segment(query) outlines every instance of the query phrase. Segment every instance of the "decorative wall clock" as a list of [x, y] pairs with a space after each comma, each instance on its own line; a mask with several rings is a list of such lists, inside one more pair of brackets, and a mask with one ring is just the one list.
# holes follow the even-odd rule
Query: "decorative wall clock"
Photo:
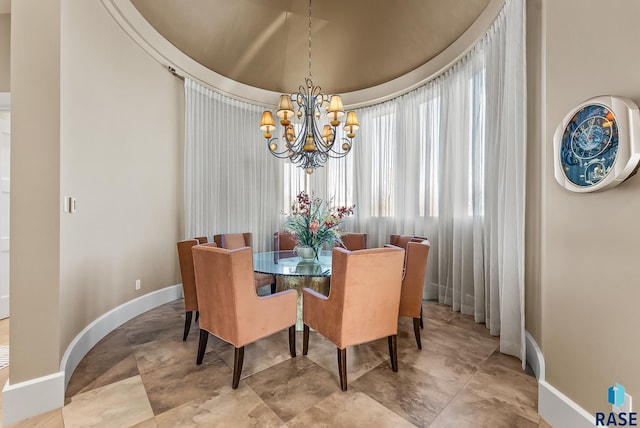
[[566, 115], [554, 134], [554, 171], [556, 180], [568, 190], [576, 192], [589, 192], [603, 190], [616, 186], [637, 172], [640, 161], [640, 111], [634, 102], [624, 97], [608, 96], [600, 96], [584, 101]]

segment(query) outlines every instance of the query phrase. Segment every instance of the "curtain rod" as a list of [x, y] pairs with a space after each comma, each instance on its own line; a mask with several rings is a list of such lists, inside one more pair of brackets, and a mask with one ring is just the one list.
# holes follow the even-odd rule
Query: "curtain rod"
[[180, 75], [177, 73], [175, 68], [170, 65], [168, 66], [167, 67], [169, 72], [176, 77], [182, 80], [185, 80], [185, 77]]

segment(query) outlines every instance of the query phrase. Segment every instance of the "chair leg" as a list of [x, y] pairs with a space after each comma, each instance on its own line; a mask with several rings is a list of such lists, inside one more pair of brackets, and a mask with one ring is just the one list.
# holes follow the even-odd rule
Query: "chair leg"
[[232, 389], [237, 389], [241, 375], [243, 363], [244, 353], [244, 346], [239, 348], [235, 348], [234, 359], [233, 380], [232, 385]]
[[397, 335], [390, 335], [392, 336], [388, 336], [388, 343], [392, 369], [395, 372], [399, 371], [398, 370], [397, 351]]
[[307, 355], [308, 351], [309, 333], [309, 328], [305, 323], [303, 326], [303, 355]]
[[195, 320], [198, 321], [199, 319], [199, 311], [196, 311], [196, 315]]
[[296, 355], [296, 340], [295, 325], [289, 327], [289, 344], [290, 354], [292, 358], [297, 356]]
[[346, 352], [346, 348], [344, 349], [337, 348], [338, 366], [339, 371], [340, 383], [342, 391], [347, 391], [347, 381]]
[[185, 320], [184, 330], [183, 337], [183, 341], [186, 341], [187, 338], [189, 333], [192, 320], [192, 311], [188, 311], [184, 314], [186, 315]]
[[423, 316], [423, 310], [421, 305], [420, 318], [420, 328], [424, 329]]
[[200, 333], [200, 337], [197, 356], [197, 360], [196, 362], [198, 366], [202, 363], [207, 344], [209, 332], [201, 328]]
[[413, 322], [414, 332], [417, 344], [418, 349], [422, 350], [421, 344], [420, 329], [419, 324], [420, 326], [420, 319], [418, 318], [413, 318]]

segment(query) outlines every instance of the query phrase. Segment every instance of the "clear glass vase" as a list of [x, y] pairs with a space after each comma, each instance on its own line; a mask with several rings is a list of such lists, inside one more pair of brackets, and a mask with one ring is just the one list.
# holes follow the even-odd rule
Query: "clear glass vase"
[[320, 246], [308, 246], [300, 245], [295, 247], [295, 251], [298, 256], [302, 259], [302, 261], [312, 262], [317, 260], [319, 256], [320, 252]]

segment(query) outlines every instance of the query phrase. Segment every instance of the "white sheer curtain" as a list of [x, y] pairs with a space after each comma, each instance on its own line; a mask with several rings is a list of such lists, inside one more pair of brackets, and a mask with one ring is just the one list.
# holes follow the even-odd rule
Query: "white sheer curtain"
[[324, 198], [334, 196], [339, 204], [356, 204], [356, 215], [347, 222], [347, 230], [369, 233], [368, 246], [378, 246], [387, 242], [391, 233], [415, 234], [428, 237], [432, 244], [424, 296], [453, 306], [454, 310], [473, 315], [477, 322], [485, 322], [491, 333], [500, 336], [500, 351], [525, 359], [524, 320], [524, 227], [526, 135], [525, 14], [524, 0], [507, 0], [503, 9], [484, 38], [459, 62], [424, 86], [388, 102], [358, 110], [361, 127], [351, 154], [344, 158], [330, 160], [310, 176], [285, 161], [271, 157], [258, 128], [261, 109], [229, 99], [186, 80], [185, 215], [185, 237], [224, 232], [253, 231], [257, 250], [270, 249], [272, 232], [278, 229], [283, 219], [281, 213], [290, 203], [297, 192], [304, 189]]
[[392, 232], [428, 236], [432, 243], [425, 296], [453, 306], [454, 310], [474, 316], [477, 322], [485, 322], [493, 335], [500, 335], [501, 352], [525, 358], [524, 323], [524, 214], [525, 192], [526, 114], [524, 4], [523, 0], [509, 0], [487, 34], [466, 57], [427, 85], [394, 100], [359, 110], [361, 133], [353, 151], [354, 165], [354, 201], [357, 206], [356, 228], [368, 233], [372, 244], [381, 246]]
[[278, 229], [278, 214], [282, 208], [280, 202], [282, 198], [282, 161], [270, 155], [258, 126], [262, 108], [234, 100], [207, 89], [185, 78], [185, 125], [184, 184], [185, 238], [222, 233], [253, 232], [253, 248], [258, 251], [270, 250], [272, 245], [272, 233]]

